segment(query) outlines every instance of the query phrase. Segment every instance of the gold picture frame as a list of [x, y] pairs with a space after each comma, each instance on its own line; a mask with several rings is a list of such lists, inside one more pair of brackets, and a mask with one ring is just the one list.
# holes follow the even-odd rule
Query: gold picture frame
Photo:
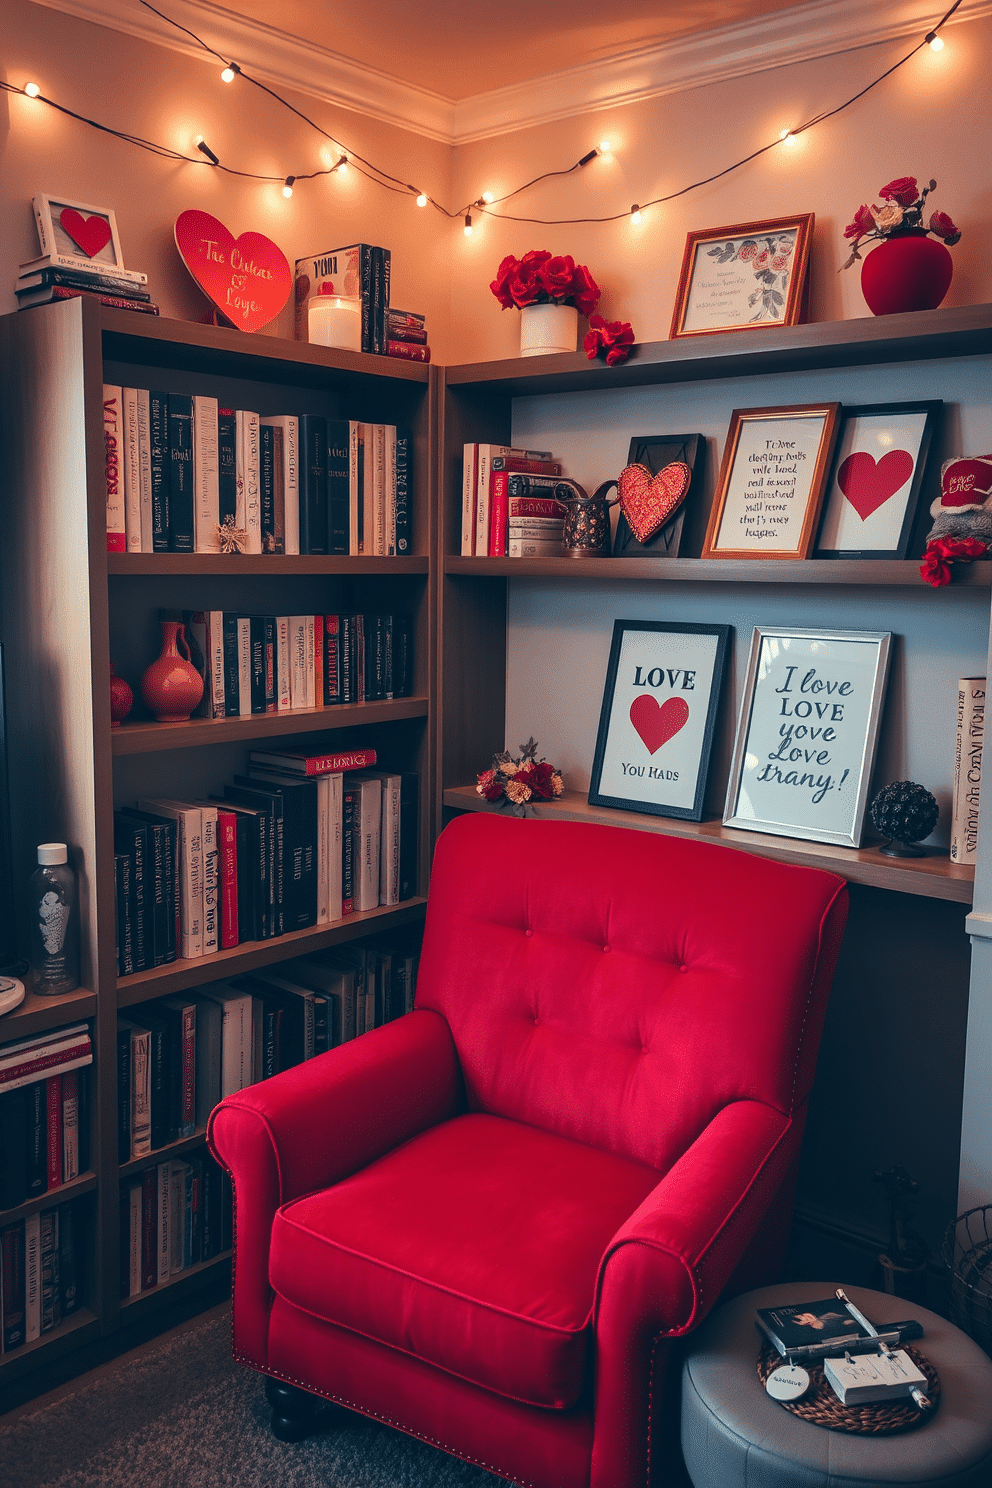
[[686, 241], [669, 339], [693, 335], [709, 335], [732, 331], [755, 331], [771, 325], [792, 326], [804, 322], [807, 312], [809, 259], [815, 218], [811, 213], [688, 233]]

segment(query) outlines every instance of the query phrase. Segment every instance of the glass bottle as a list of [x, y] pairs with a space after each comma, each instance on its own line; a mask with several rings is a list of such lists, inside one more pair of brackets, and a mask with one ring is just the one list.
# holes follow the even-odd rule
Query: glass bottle
[[37, 852], [39, 866], [32, 875], [29, 884], [29, 911], [32, 917], [30, 959], [34, 992], [43, 995], [59, 995], [79, 986], [79, 929], [75, 873], [68, 864], [67, 845], [60, 843], [47, 843], [39, 846]]

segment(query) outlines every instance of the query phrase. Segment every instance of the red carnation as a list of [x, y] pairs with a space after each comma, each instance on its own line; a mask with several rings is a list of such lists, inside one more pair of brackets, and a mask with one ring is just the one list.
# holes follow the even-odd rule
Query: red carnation
[[554, 770], [553, 766], [545, 761], [532, 764], [527, 782], [530, 786], [535, 796], [545, 800], [551, 799], [553, 794], [553, 780]]
[[614, 365], [627, 359], [634, 341], [634, 334], [631, 324], [618, 321], [607, 322], [601, 315], [595, 314], [590, 317], [590, 329], [584, 339], [583, 347], [589, 360], [594, 360], [598, 355], [605, 354], [606, 365]]
[[930, 232], [950, 245], [954, 245], [960, 240], [961, 234], [947, 213], [936, 211], [931, 214], [928, 226]]
[[569, 297], [577, 309], [580, 315], [586, 316], [591, 314], [595, 309], [600, 297], [601, 291], [585, 265], [578, 265], [575, 270]]
[[988, 549], [984, 543], [974, 538], [957, 539], [952, 537], [943, 537], [928, 543], [920, 569], [922, 578], [936, 588], [949, 583], [951, 575], [951, 562], [955, 560], [971, 561], [987, 555]]
[[503, 793], [504, 787], [503, 782], [497, 779], [495, 770], [490, 769], [478, 775], [477, 793], [484, 797], [488, 802], [493, 803], [499, 800]]
[[564, 300], [571, 292], [576, 270], [574, 259], [570, 255], [549, 257], [539, 268], [537, 274], [538, 283], [552, 300]]
[[917, 179], [910, 177], [902, 177], [892, 181], [880, 189], [879, 196], [884, 200], [894, 201], [905, 208], [911, 206], [915, 203], [918, 193]]
[[873, 231], [875, 227], [875, 222], [870, 209], [867, 205], [863, 204], [858, 209], [852, 221], [844, 230], [844, 238], [849, 239], [857, 239]]
[[508, 255], [500, 263], [495, 280], [488, 286], [503, 308], [512, 308], [514, 303], [510, 292], [509, 285], [518, 268], [518, 260], [512, 255]]

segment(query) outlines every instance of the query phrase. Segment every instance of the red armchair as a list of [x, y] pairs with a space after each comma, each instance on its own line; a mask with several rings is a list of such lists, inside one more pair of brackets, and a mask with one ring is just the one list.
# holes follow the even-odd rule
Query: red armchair
[[724, 1290], [774, 1278], [784, 1245], [808, 1094], [847, 902], [841, 879], [712, 845], [619, 828], [475, 815], [454, 820], [437, 843], [414, 1013], [219, 1104], [210, 1121], [210, 1147], [232, 1176], [236, 1209], [234, 1346], [237, 1357], [268, 1375], [276, 1432], [291, 1440], [306, 1430], [303, 1390], [359, 1411], [531, 1488], [641, 1488], [664, 1457], [665, 1409], [675, 1385], [671, 1343], [698, 1325]]

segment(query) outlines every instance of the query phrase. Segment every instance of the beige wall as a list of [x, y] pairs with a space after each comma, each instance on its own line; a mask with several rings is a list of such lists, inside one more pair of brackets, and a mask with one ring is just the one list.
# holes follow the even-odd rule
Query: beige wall
[[[426, 312], [437, 359], [449, 357], [447, 256], [451, 230], [438, 212], [418, 209], [413, 200], [373, 187], [351, 168], [345, 177], [299, 183], [290, 201], [283, 198], [280, 185], [245, 182], [209, 168], [163, 160], [20, 97], [0, 93], [0, 313], [17, 308], [12, 291], [18, 264], [39, 252], [30, 202], [37, 191], [114, 208], [126, 266], [145, 271], [164, 315], [198, 321], [210, 308], [182, 266], [171, 232], [177, 215], [189, 207], [212, 212], [236, 235], [249, 229], [270, 235], [290, 260], [361, 240], [392, 248], [393, 304]], [[192, 153], [195, 134], [201, 134], [225, 163], [251, 170], [283, 174], [319, 168], [332, 146], [275, 102], [245, 82], [222, 83], [218, 67], [21, 0], [0, 0], [0, 77], [19, 86], [35, 79], [45, 95], [81, 114]], [[364, 156], [445, 201], [450, 191], [451, 149], [413, 134], [300, 96], [290, 100]], [[292, 336], [291, 303], [267, 333]]]

